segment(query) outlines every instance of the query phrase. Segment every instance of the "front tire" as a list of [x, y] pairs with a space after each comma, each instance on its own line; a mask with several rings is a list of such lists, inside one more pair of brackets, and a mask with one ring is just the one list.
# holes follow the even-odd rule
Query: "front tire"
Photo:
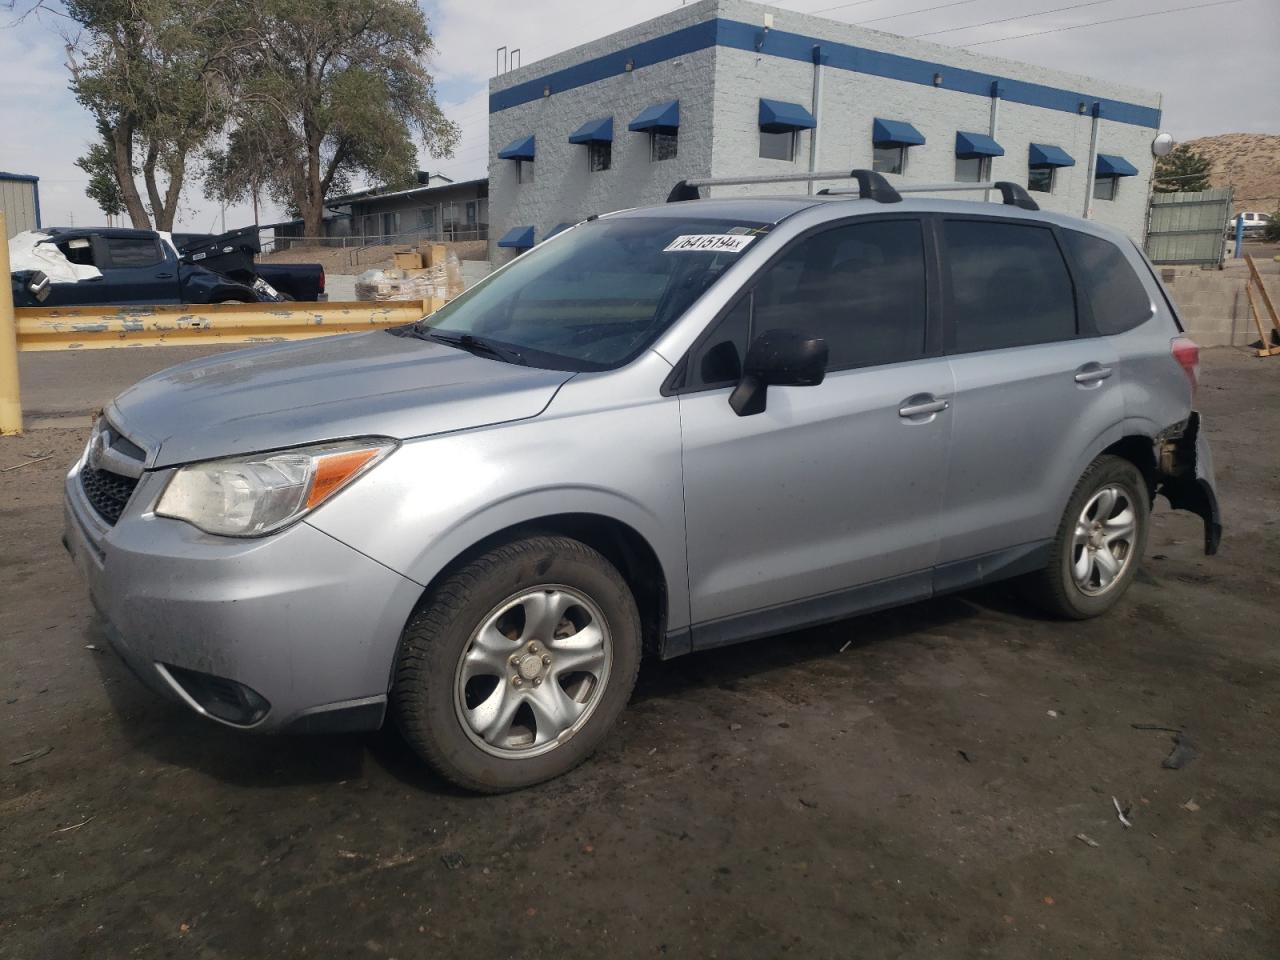
[[1094, 461], [1084, 473], [1073, 492], [1059, 526], [1046, 567], [1027, 580], [1032, 598], [1051, 614], [1066, 619], [1087, 619], [1103, 614], [1118, 602], [1133, 580], [1147, 540], [1151, 501], [1145, 478], [1131, 461], [1107, 454]]
[[601, 554], [577, 540], [556, 536], [537, 536], [502, 545], [462, 566], [431, 591], [405, 629], [394, 680], [393, 699], [401, 731], [414, 750], [446, 779], [474, 791], [494, 793], [522, 788], [565, 773], [586, 759], [604, 738], [631, 696], [640, 660], [641, 630], [635, 601], [623, 577]]

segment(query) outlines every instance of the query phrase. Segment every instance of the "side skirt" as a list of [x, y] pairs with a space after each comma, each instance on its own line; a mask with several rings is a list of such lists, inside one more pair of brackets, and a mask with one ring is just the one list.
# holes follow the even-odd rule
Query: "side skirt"
[[855, 615], [873, 612], [1032, 572], [1045, 566], [1049, 560], [1051, 541], [1045, 540], [1009, 548], [927, 570], [864, 584], [851, 588], [699, 624], [666, 634], [660, 653], [661, 659], [670, 659], [694, 651], [710, 649], [841, 620]]

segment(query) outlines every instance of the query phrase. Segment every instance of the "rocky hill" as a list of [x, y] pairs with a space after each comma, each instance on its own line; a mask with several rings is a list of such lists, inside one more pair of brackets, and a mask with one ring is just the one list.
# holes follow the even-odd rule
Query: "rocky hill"
[[1233, 186], [1235, 190], [1235, 209], [1271, 212], [1280, 208], [1280, 135], [1233, 133], [1195, 139], [1187, 142], [1187, 146], [1209, 158], [1212, 165], [1211, 183], [1215, 187]]

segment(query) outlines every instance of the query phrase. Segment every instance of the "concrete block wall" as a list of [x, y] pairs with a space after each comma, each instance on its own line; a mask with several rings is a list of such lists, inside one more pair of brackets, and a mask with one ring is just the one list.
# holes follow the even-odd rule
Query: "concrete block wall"
[[[490, 115], [491, 235], [495, 240], [515, 225], [535, 225], [539, 241], [556, 224], [615, 209], [662, 202], [673, 183], [688, 177], [751, 175], [808, 170], [813, 134], [801, 133], [794, 161], [760, 159], [758, 109], [762, 96], [812, 107], [814, 65], [793, 55], [808, 41], [788, 39], [793, 56], [781, 56], [762, 38], [763, 53], [722, 42], [673, 59], [550, 93], [531, 102], [496, 110]], [[996, 138], [1006, 153], [993, 161], [993, 177], [1026, 184], [1030, 142], [1056, 144], [1074, 157], [1076, 165], [1058, 170], [1054, 193], [1034, 195], [1044, 208], [1080, 216], [1086, 210], [1093, 100], [1113, 100], [1159, 110], [1159, 94], [870, 30], [742, 0], [701, 0], [641, 25], [521, 68], [490, 81], [492, 95], [619, 52], [715, 20], [761, 25], [772, 15], [774, 37], [797, 37], [936, 64], [943, 79], [938, 87], [830, 66], [824, 67], [816, 168], [847, 169], [872, 166], [872, 124], [876, 117], [909, 121], [928, 141], [909, 150], [905, 179], [920, 182], [954, 180], [956, 131], [990, 132], [991, 98], [947, 87], [947, 72], [969, 71], [1080, 94], [1086, 114], [1000, 100]], [[1139, 169], [1139, 176], [1121, 179], [1116, 200], [1089, 202], [1090, 216], [1140, 239], [1145, 230], [1148, 187], [1154, 164], [1149, 148], [1157, 129], [1107, 119], [1105, 108], [1099, 126], [1099, 152], [1121, 155]], [[680, 157], [664, 163], [650, 162], [648, 135], [627, 132], [627, 124], [648, 105], [671, 99], [681, 100]], [[614, 116], [613, 169], [590, 174], [586, 146], [568, 144], [568, 136], [587, 120]], [[538, 139], [533, 183], [520, 183], [518, 163], [497, 160], [496, 153], [515, 139], [532, 134]], [[805, 184], [716, 188], [713, 195], [806, 193]]]
[[[909, 149], [905, 181], [950, 181], [955, 177], [955, 134], [959, 131], [989, 133], [991, 99], [947, 88], [947, 68], [953, 67], [1160, 109], [1160, 94], [890, 34], [742, 0], [718, 0], [716, 16], [763, 26], [765, 14], [773, 14], [773, 29], [940, 64], [942, 86], [935, 87], [825, 66], [822, 99], [815, 114], [820, 126], [816, 169], [870, 168], [872, 164], [872, 126], [877, 117], [911, 122], [925, 137], [927, 144]], [[714, 176], [749, 175], [808, 170], [812, 136], [805, 133], [793, 163], [759, 158], [757, 112], [760, 97], [796, 102], [813, 109], [813, 64], [721, 46], [716, 60]], [[1006, 153], [992, 161], [992, 177], [1027, 184], [1030, 143], [1049, 143], [1063, 148], [1077, 161], [1074, 167], [1058, 169], [1053, 194], [1034, 194], [1043, 209], [1084, 216], [1093, 117], [1001, 100], [995, 137]], [[1139, 169], [1138, 176], [1121, 179], [1115, 201], [1090, 201], [1090, 218], [1122, 230], [1138, 240], [1144, 236], [1149, 185], [1155, 164], [1149, 148], [1157, 129], [1106, 120], [1105, 110], [1099, 126], [1098, 152], [1123, 156]], [[715, 195], [806, 193], [806, 184], [716, 188]]]
[[[678, 180], [711, 175], [712, 90], [716, 51], [714, 47], [516, 106], [489, 115], [491, 254], [496, 264], [510, 260], [517, 252], [496, 247], [496, 241], [514, 226], [533, 225], [539, 242], [558, 224], [623, 208], [662, 203]], [[630, 29], [573, 49], [495, 78], [490, 85], [491, 94], [704, 21], [717, 0], [705, 0]], [[677, 158], [652, 163], [649, 134], [629, 131], [628, 124], [650, 105], [679, 99], [681, 120]], [[587, 146], [570, 144], [567, 138], [586, 122], [606, 116], [614, 117], [611, 170], [593, 173], [589, 169]], [[497, 158], [497, 153], [517, 138], [536, 135], [536, 159], [532, 165], [533, 182], [520, 184], [518, 163]]]
[[[1202, 347], [1223, 346], [1244, 346], [1255, 342], [1260, 338], [1253, 320], [1245, 290], [1246, 281], [1241, 275], [1211, 270], [1179, 271], [1172, 278], [1164, 281], [1165, 288], [1177, 307], [1187, 333]], [[1273, 302], [1280, 308], [1280, 276], [1268, 275], [1262, 279]], [[1254, 294], [1265, 330], [1271, 330], [1271, 322], [1256, 289]]]

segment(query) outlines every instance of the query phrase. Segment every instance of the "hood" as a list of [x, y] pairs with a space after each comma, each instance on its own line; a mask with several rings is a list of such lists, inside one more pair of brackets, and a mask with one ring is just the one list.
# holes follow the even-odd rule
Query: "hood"
[[148, 451], [148, 468], [350, 437], [376, 435], [404, 439], [536, 417], [573, 373], [518, 366], [477, 356], [440, 343], [375, 331], [366, 333], [279, 344], [214, 356], [172, 367], [135, 384], [114, 400], [106, 413], [115, 426]]

